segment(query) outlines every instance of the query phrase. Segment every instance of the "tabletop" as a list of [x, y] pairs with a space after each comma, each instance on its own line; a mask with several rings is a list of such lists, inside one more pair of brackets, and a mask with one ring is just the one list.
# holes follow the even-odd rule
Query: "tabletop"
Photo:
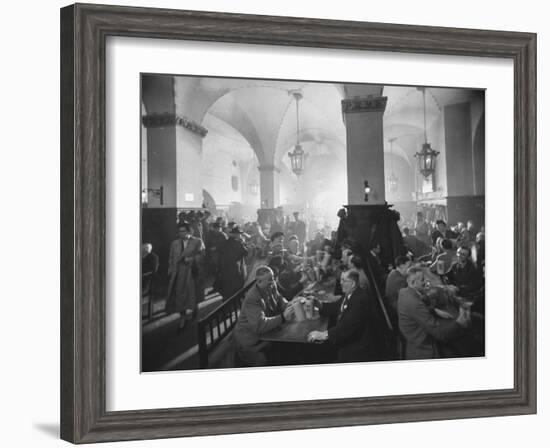
[[[325, 316], [320, 316], [316, 309], [312, 320], [295, 321], [295, 320], [287, 322], [280, 327], [260, 336], [261, 341], [302, 343], [316, 343], [307, 341], [307, 335], [312, 331], [327, 331], [329, 319]], [[315, 282], [308, 285], [302, 293], [305, 296], [314, 296], [322, 301], [333, 301], [339, 299], [327, 290], [334, 286], [328, 282]]]
[[287, 322], [278, 328], [262, 335], [259, 337], [263, 341], [280, 342], [311, 343], [307, 341], [307, 335], [312, 331], [323, 331], [327, 330], [328, 324], [328, 318], [317, 314], [314, 319], [299, 321], [291, 321]]

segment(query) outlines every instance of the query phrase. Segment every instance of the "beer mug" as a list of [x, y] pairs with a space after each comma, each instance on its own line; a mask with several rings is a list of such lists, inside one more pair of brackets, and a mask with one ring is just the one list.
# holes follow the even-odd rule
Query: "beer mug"
[[312, 320], [313, 318], [313, 310], [314, 306], [313, 305], [313, 301], [311, 298], [307, 298], [305, 302], [304, 309], [305, 307], [305, 315], [307, 320]]
[[292, 306], [293, 306], [295, 317], [297, 322], [300, 322], [306, 320], [306, 317], [303, 306], [301, 302], [301, 298], [296, 298], [293, 302]]
[[445, 273], [445, 265], [444, 260], [437, 260], [436, 267], [436, 271], [438, 275], [444, 275]]

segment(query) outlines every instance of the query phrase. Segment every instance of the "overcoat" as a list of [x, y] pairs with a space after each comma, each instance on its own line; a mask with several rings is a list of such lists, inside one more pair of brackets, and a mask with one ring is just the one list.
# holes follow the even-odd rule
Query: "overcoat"
[[225, 241], [221, 242], [218, 248], [219, 252], [219, 269], [221, 284], [221, 292], [224, 299], [228, 298], [244, 286], [247, 275], [245, 257], [249, 254], [242, 241], [232, 238], [230, 238]]
[[446, 342], [453, 338], [462, 334], [462, 327], [453, 320], [446, 320], [437, 318], [433, 315], [425, 302], [425, 298], [417, 291], [409, 286], [400, 290], [398, 296], [398, 305], [399, 329], [406, 340], [405, 359], [430, 359], [440, 357], [439, 348], [437, 342]]
[[[176, 239], [171, 243], [168, 262], [168, 270], [169, 280], [167, 294], [167, 303], [166, 308], [168, 312], [182, 312], [186, 310], [191, 310], [196, 311], [197, 303], [202, 300], [204, 293], [200, 284], [199, 278], [200, 266], [204, 257], [204, 245], [202, 239], [190, 236], [186, 243], [181, 239]], [[185, 258], [191, 258], [191, 261], [186, 261]]]

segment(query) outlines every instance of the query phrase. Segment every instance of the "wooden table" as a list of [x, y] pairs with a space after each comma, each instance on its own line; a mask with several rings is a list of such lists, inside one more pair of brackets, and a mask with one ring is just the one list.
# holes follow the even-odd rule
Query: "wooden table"
[[[272, 344], [271, 351], [273, 365], [294, 365], [323, 364], [332, 362], [335, 357], [334, 349], [330, 344], [315, 342], [308, 342], [307, 335], [312, 331], [323, 331], [327, 330], [329, 323], [329, 318], [325, 316], [320, 316], [316, 309], [312, 320], [296, 321], [289, 321], [280, 327], [260, 336], [261, 341], [268, 341]], [[327, 282], [308, 284], [308, 291], [299, 295], [305, 296], [312, 295], [322, 301], [329, 301], [338, 300], [328, 291], [332, 291], [333, 285]]]
[[[329, 321], [328, 317], [320, 316], [316, 308], [314, 315], [314, 319], [310, 320], [305, 320], [300, 322], [294, 321], [290, 321], [278, 328], [260, 336], [260, 339], [264, 341], [279, 342], [302, 343], [309, 343], [306, 336], [312, 331], [323, 331], [327, 330]], [[333, 289], [333, 283], [327, 282], [315, 282], [308, 285], [302, 295], [306, 296], [310, 295], [314, 296], [321, 301], [333, 301], [339, 299], [328, 291]]]
[[306, 337], [312, 330], [325, 331], [328, 326], [328, 318], [323, 316], [310, 320], [305, 320], [300, 322], [294, 321], [288, 322], [276, 329], [264, 334], [260, 337], [262, 341], [268, 341], [270, 345], [269, 358], [270, 365], [306, 365], [330, 363], [335, 358], [332, 347], [329, 344], [316, 342], [309, 342]]
[[294, 321], [286, 322], [285, 324], [278, 328], [260, 336], [261, 341], [281, 342], [298, 343], [311, 343], [307, 341], [307, 335], [312, 331], [323, 331], [327, 330], [328, 324], [328, 317], [318, 316], [314, 319], [310, 320], [305, 320], [300, 322]]

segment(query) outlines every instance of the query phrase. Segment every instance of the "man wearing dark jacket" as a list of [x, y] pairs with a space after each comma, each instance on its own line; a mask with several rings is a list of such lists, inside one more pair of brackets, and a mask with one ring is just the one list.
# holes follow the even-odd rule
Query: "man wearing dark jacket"
[[293, 319], [294, 314], [293, 307], [278, 292], [273, 272], [268, 266], [259, 266], [256, 271], [256, 284], [246, 293], [234, 332], [238, 356], [241, 363], [246, 366], [264, 366], [268, 364], [268, 358], [267, 354], [271, 344], [260, 339], [262, 335], [281, 326], [285, 321]]
[[457, 250], [457, 261], [453, 263], [450, 270], [447, 275], [449, 282], [459, 288], [459, 295], [469, 295], [478, 292], [483, 286], [484, 280], [481, 273], [475, 266], [470, 257], [470, 249], [467, 247], [459, 247]]
[[421, 267], [411, 267], [407, 273], [407, 279], [408, 287], [400, 290], [398, 296], [398, 306], [399, 328], [406, 341], [405, 359], [426, 359], [439, 358], [440, 354], [437, 342], [448, 342], [463, 335], [463, 329], [470, 324], [470, 312], [461, 307], [458, 317], [454, 319], [449, 319], [450, 315], [443, 317], [439, 313], [433, 314], [426, 302], [424, 273]]
[[411, 265], [411, 261], [408, 257], [400, 255], [395, 260], [395, 268], [389, 274], [386, 280], [385, 295], [387, 302], [393, 313], [392, 314], [397, 312], [397, 303], [399, 291], [403, 288], [407, 288], [407, 271]]
[[245, 257], [249, 254], [242, 240], [242, 231], [239, 226], [234, 226], [229, 233], [229, 238], [221, 243], [219, 247], [219, 261], [222, 298], [226, 299], [229, 298], [243, 287], [246, 281], [247, 273]]
[[320, 315], [335, 317], [337, 322], [326, 331], [312, 331], [308, 336], [309, 342], [320, 341], [326, 341], [335, 347], [337, 351], [337, 362], [352, 362], [371, 361], [376, 359], [376, 339], [374, 335], [375, 326], [371, 323], [374, 317], [372, 301], [365, 291], [359, 288], [359, 276], [357, 272], [349, 270], [343, 273], [341, 279], [342, 288], [344, 295], [340, 300], [330, 303], [319, 303]]
[[441, 219], [436, 221], [436, 229], [432, 231], [431, 236], [432, 242], [432, 246], [436, 244], [438, 238], [448, 239], [450, 240], [454, 239], [458, 236], [449, 229], [447, 229], [446, 222]]

